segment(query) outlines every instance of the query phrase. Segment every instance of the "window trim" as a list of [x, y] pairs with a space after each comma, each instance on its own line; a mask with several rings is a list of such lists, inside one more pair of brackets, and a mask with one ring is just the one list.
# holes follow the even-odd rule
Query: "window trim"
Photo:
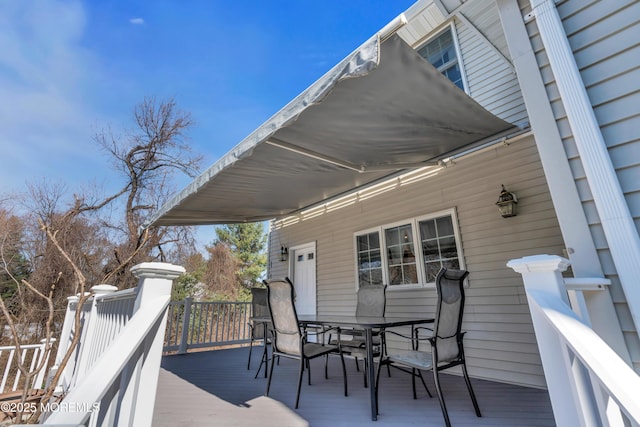
[[[454, 207], [431, 213], [383, 224], [365, 229], [359, 230], [353, 233], [353, 248], [355, 271], [355, 289], [359, 289], [360, 283], [358, 259], [358, 237], [364, 235], [377, 232], [379, 237], [380, 245], [382, 269], [382, 277], [383, 283], [387, 285], [387, 290], [405, 290], [429, 288], [435, 288], [435, 282], [426, 282], [426, 274], [424, 266], [424, 256], [422, 250], [421, 239], [419, 231], [419, 223], [425, 220], [434, 219], [439, 217], [450, 216], [453, 224], [454, 239], [456, 244], [458, 261], [461, 269], [466, 269], [463, 253], [460, 230], [456, 208]], [[386, 233], [385, 230], [407, 224], [411, 224], [414, 249], [416, 256], [416, 267], [418, 279], [418, 283], [412, 284], [389, 285]]]
[[[450, 31], [456, 55], [456, 61], [459, 66], [464, 93], [470, 94], [469, 87], [462, 54], [454, 21], [452, 19], [447, 25], [446, 23], [442, 29], [433, 34], [415, 48], [416, 52], [439, 37], [447, 31]], [[425, 61], [430, 62], [426, 58]]]

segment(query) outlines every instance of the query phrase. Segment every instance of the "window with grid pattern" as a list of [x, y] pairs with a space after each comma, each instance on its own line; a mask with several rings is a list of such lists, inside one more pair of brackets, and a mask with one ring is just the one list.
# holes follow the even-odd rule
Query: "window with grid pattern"
[[417, 51], [420, 55], [432, 64], [433, 66], [461, 89], [464, 90], [464, 86], [460, 64], [451, 28], [450, 28], [428, 42]]
[[464, 268], [456, 217], [454, 209], [449, 210], [392, 224], [381, 226], [355, 234], [356, 248], [358, 286], [387, 284], [392, 287], [405, 286], [422, 286], [434, 283], [437, 273], [441, 267], [456, 269]]
[[382, 285], [383, 281], [382, 265], [379, 232], [373, 232], [357, 236], [357, 249], [358, 271], [358, 282], [359, 286]]

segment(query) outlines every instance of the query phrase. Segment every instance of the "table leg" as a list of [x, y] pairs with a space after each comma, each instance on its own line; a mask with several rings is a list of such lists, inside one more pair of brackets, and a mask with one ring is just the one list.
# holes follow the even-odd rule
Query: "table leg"
[[376, 389], [377, 385], [375, 379], [375, 373], [373, 355], [373, 345], [372, 328], [365, 328], [365, 342], [367, 355], [368, 369], [368, 377], [370, 394], [371, 412], [372, 420], [375, 421], [377, 420], [377, 396]]

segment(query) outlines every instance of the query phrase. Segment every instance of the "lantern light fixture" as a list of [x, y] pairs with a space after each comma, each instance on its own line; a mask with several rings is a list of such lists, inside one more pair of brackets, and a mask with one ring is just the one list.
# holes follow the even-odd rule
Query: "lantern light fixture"
[[280, 255], [280, 261], [284, 262], [288, 260], [288, 248], [284, 246], [281, 246]]
[[506, 190], [503, 184], [502, 186], [502, 190], [499, 196], [499, 198], [496, 204], [501, 215], [504, 218], [516, 216], [516, 206], [518, 202], [517, 198], [515, 194]]

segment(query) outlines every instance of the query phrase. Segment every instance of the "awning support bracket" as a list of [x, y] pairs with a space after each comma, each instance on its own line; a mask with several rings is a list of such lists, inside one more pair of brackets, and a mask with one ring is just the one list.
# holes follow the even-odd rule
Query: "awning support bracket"
[[330, 156], [324, 155], [314, 151], [274, 138], [270, 138], [266, 143], [273, 146], [290, 151], [308, 157], [348, 169], [361, 173], [366, 171], [364, 166], [358, 166], [351, 163], [340, 160]]

